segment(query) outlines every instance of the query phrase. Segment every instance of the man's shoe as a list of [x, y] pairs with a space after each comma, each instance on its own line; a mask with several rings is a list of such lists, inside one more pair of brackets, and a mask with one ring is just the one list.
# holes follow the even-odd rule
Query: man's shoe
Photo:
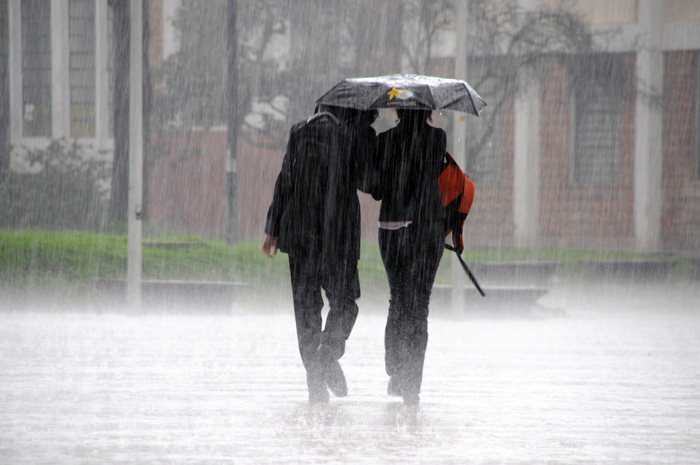
[[336, 397], [346, 397], [348, 392], [346, 380], [342, 368], [337, 360], [327, 360], [324, 364], [324, 375], [328, 388]]
[[307, 383], [309, 398], [309, 403], [312, 404], [329, 403], [329, 395], [325, 380], [317, 370], [310, 371], [307, 371]]
[[329, 396], [328, 391], [325, 387], [321, 390], [322, 389], [309, 389], [309, 404], [325, 404], [329, 402]]
[[331, 354], [329, 347], [322, 345], [319, 349], [320, 360], [323, 371], [323, 376], [328, 388], [336, 397], [346, 397], [348, 392], [346, 380], [342, 368], [337, 360]]

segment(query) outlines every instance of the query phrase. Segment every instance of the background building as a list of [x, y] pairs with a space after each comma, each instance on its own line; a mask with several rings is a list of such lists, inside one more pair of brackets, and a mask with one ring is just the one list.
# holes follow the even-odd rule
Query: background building
[[[342, 77], [409, 72], [466, 78], [490, 103], [481, 118], [435, 115], [435, 123], [446, 128], [452, 149], [477, 184], [477, 196], [467, 227], [467, 241], [471, 247], [560, 247], [693, 253], [700, 249], [700, 3], [690, 0], [559, 1], [555, 0], [483, 1], [358, 0], [353, 2], [239, 0], [238, 35], [240, 136], [237, 149], [239, 237], [259, 240], [290, 124], [313, 111], [313, 100]], [[148, 221], [161, 229], [224, 238], [227, 223], [226, 188], [227, 146], [225, 110], [231, 100], [225, 93], [225, 1], [148, 0], [148, 59], [154, 95], [150, 113], [151, 131], [147, 153]], [[61, 138], [78, 140], [92, 156], [111, 160], [114, 147], [114, 27], [112, 2], [101, 0], [0, 0], [0, 175], [31, 171], [26, 154]], [[363, 233], [366, 241], [376, 241], [377, 204], [363, 195]], [[525, 32], [542, 41], [539, 49], [526, 49], [517, 37]], [[566, 25], [564, 33], [547, 32], [553, 20]], [[388, 113], [377, 128], [384, 129], [393, 123]]]

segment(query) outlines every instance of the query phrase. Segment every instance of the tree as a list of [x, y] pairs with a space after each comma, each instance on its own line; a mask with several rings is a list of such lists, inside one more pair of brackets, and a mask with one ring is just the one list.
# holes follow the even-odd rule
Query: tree
[[164, 85], [158, 97], [159, 113], [164, 115], [165, 131], [180, 127], [186, 131], [195, 126], [207, 127], [227, 125], [229, 159], [226, 168], [227, 225], [226, 236], [228, 243], [236, 243], [238, 234], [238, 199], [237, 146], [241, 127], [249, 120], [251, 124], [268, 129], [281, 121], [286, 122], [286, 105], [275, 105], [281, 92], [276, 83], [285, 81], [278, 76], [284, 71], [284, 62], [270, 52], [268, 47], [275, 37], [286, 33], [287, 27], [284, 18], [286, 1], [272, 0], [255, 2], [186, 0], [178, 12], [175, 22], [180, 38], [180, 51], [165, 61], [160, 78]]
[[440, 33], [454, 27], [455, 8], [452, 0], [411, 0], [404, 4], [403, 13], [405, 20], [404, 28], [411, 32], [405, 34], [405, 40], [401, 47], [402, 57], [405, 62], [405, 67], [408, 72], [419, 74], [430, 74], [433, 49]]
[[276, 89], [272, 82], [278, 81], [278, 74], [283, 71], [284, 66], [267, 56], [267, 49], [274, 36], [287, 33], [285, 1], [279, 0], [265, 0], [253, 2], [237, 2], [236, 8], [237, 62], [236, 68], [239, 88], [235, 96], [229, 95], [228, 84], [227, 20], [229, 12], [227, 0], [185, 0], [177, 14], [174, 25], [179, 34], [180, 50], [163, 63], [160, 78], [164, 85], [157, 98], [157, 105], [164, 118], [164, 122], [171, 127], [208, 127], [227, 124], [229, 98], [236, 98], [239, 113], [236, 119], [243, 125], [243, 116], [250, 111], [255, 99], [269, 101]]

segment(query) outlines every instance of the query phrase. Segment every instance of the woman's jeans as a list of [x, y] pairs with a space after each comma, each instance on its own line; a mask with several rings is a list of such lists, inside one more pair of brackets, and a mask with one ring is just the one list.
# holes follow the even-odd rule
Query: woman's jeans
[[385, 364], [387, 373], [404, 394], [419, 394], [421, 386], [423, 367], [428, 338], [428, 309], [430, 297], [437, 270], [444, 250], [444, 225], [441, 223], [413, 224], [397, 230], [379, 229], [379, 245], [390, 288], [390, 303], [385, 333]]

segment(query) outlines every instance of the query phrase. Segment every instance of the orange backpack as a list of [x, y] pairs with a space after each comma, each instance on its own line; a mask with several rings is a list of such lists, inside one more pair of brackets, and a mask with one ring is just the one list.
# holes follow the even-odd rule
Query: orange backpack
[[445, 208], [446, 214], [445, 227], [446, 225], [446, 237], [451, 231], [454, 249], [458, 254], [462, 252], [464, 248], [463, 237], [463, 226], [472, 205], [475, 193], [475, 185], [467, 175], [461, 170], [459, 166], [447, 151], [443, 160], [443, 168], [438, 180], [442, 203]]

